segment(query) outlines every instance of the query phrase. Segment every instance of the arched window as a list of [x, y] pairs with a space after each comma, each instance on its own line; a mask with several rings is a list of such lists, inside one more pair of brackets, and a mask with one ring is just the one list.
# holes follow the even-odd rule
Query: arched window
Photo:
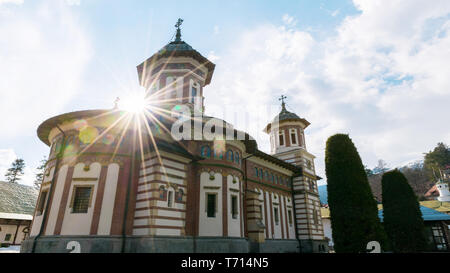
[[232, 161], [232, 162], [234, 161], [234, 157], [233, 152], [232, 150], [228, 150], [226, 154], [226, 158], [228, 161]]
[[236, 152], [235, 157], [235, 162], [238, 164], [240, 164], [240, 156], [239, 152]]
[[263, 179], [264, 179], [263, 171], [264, 170], [260, 169], [260, 178]]
[[201, 149], [201, 156], [205, 157], [206, 158], [210, 158], [211, 156], [211, 150], [209, 146], [203, 146]]
[[255, 167], [255, 176], [258, 177], [259, 172], [258, 174], [258, 169], [259, 168]]
[[191, 90], [190, 99], [190, 103], [194, 104], [196, 99], [199, 94], [199, 90], [200, 88], [198, 83], [194, 82], [191, 81]]

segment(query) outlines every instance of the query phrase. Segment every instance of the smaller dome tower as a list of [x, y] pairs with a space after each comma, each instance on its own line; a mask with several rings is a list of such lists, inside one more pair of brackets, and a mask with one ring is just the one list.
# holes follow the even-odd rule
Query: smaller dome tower
[[186, 105], [198, 112], [204, 112], [204, 103], [203, 88], [210, 83], [214, 71], [215, 65], [181, 39], [181, 25], [183, 21], [180, 18], [175, 26], [177, 28], [175, 40], [166, 45], [160, 50], [137, 67], [140, 85], [144, 87], [150, 100], [157, 100], [161, 106], [165, 105], [169, 107], [176, 105]]
[[280, 100], [282, 101], [282, 109], [280, 113], [274, 118], [272, 122], [267, 125], [264, 131], [270, 135], [271, 149], [271, 154], [276, 154], [298, 149], [302, 149], [306, 150], [306, 146], [305, 142], [304, 131], [310, 124], [306, 119], [300, 118], [297, 114], [287, 111], [285, 102], [284, 100], [288, 97], [281, 96]]

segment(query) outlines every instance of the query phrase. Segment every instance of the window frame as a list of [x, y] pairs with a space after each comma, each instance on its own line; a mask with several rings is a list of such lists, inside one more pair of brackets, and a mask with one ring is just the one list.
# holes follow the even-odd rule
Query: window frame
[[[206, 217], [209, 218], [215, 218], [217, 217], [218, 207], [218, 193], [216, 192], [205, 192], [205, 207]], [[209, 216], [209, 199], [208, 197], [210, 196], [214, 196], [215, 201], [214, 204], [214, 216]]]
[[238, 196], [233, 194], [229, 196], [231, 197], [231, 199], [230, 204], [231, 202], [231, 211], [232, 219], [238, 219], [239, 213], [239, 211], [238, 206], [239, 208], [238, 200]]
[[[289, 130], [289, 134], [290, 138], [291, 146], [299, 146], [298, 136], [297, 131], [297, 129], [293, 128]], [[293, 137], [294, 134], [294, 139]], [[294, 142], [295, 139], [295, 144]]]
[[279, 210], [278, 205], [273, 205], [274, 211], [274, 219], [275, 225], [279, 225], [280, 219], [279, 214]]
[[[284, 130], [280, 130], [278, 133], [278, 143], [280, 147], [285, 147], [286, 145], [285, 133]], [[282, 143], [283, 141], [283, 145]]]
[[171, 188], [169, 188], [167, 194], [167, 206], [168, 208], [172, 208], [174, 205], [174, 190]]
[[[75, 184], [77, 185], [73, 185], [71, 200], [70, 207], [71, 210], [70, 211], [71, 214], [85, 214], [89, 213], [89, 209], [90, 209], [92, 205], [92, 201], [94, 193], [95, 185], [93, 184], [86, 185], [82, 184]], [[90, 194], [88, 204], [86, 211], [87, 212], [75, 212], [74, 209], [75, 200], [77, 188], [78, 189], [80, 188], [90, 188]]]

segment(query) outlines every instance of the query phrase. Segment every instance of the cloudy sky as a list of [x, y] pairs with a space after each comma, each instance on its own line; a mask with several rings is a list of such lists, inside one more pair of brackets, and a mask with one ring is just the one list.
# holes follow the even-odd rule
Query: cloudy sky
[[311, 121], [306, 138], [307, 149], [317, 156], [316, 165], [318, 175], [324, 177], [324, 151], [327, 138], [336, 133], [349, 133], [367, 166], [374, 167], [379, 159], [384, 159], [392, 168], [420, 159], [440, 141], [450, 144], [450, 127], [447, 122], [450, 112], [450, 0], [409, 0], [271, 1], [252, 0], [244, 1], [164, 1], [56, 0], [0, 0], [0, 181], [15, 157], [23, 158], [28, 166], [22, 183], [32, 185], [35, 168], [49, 149], [37, 139], [36, 130], [40, 123], [54, 115], [77, 110], [111, 108], [115, 98], [145, 91], [138, 86], [136, 66], [171, 40], [174, 34], [174, 24], [179, 16], [183, 18], [183, 39], [217, 65], [212, 82], [205, 90], [207, 114], [225, 118], [233, 123], [223, 110], [229, 106], [245, 111], [252, 124], [235, 124], [238, 129], [246, 130], [258, 140], [260, 149], [269, 153], [269, 138], [260, 131], [280, 108], [278, 98], [282, 94], [287, 96], [288, 109]]

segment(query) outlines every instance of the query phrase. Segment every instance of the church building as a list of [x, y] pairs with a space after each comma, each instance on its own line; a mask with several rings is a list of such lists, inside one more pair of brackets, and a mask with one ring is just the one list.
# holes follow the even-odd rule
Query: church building
[[[256, 142], [248, 133], [234, 129], [228, 122], [205, 115], [204, 94], [212, 79], [215, 65], [182, 40], [179, 20], [175, 39], [137, 67], [139, 83], [146, 89], [145, 100], [150, 102], [143, 111], [122, 111], [119, 106], [112, 109], [77, 111], [53, 117], [40, 124], [37, 132], [39, 139], [50, 147], [50, 154], [35, 211], [29, 238], [23, 242], [21, 252], [58, 252], [193, 253], [261, 253], [326, 252], [328, 244], [325, 240], [320, 209], [320, 204], [313, 155], [306, 150], [305, 131], [310, 122], [287, 110], [283, 96], [281, 111], [263, 130], [269, 136], [271, 147], [270, 155], [260, 150]], [[195, 130], [187, 130], [185, 125], [191, 125]]]

